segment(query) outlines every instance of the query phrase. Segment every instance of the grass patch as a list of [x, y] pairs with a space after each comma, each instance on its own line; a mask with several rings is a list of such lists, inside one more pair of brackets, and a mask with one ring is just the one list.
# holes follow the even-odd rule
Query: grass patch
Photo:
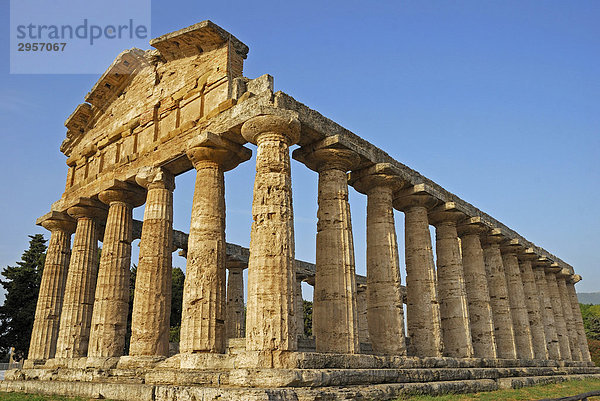
[[[489, 392], [466, 394], [451, 394], [440, 396], [407, 396], [397, 399], [400, 401], [408, 400], [413, 401], [514, 401], [527, 401], [538, 400], [546, 398], [554, 398], [572, 396], [596, 390], [600, 390], [600, 379], [588, 379], [584, 380], [572, 380], [560, 383], [556, 383], [508, 390], [501, 390]], [[600, 397], [590, 397], [588, 401], [600, 401]]]

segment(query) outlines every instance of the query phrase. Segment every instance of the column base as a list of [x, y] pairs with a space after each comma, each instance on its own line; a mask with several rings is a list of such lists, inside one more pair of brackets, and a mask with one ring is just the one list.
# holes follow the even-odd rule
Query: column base
[[[444, 392], [476, 392], [587, 378], [600, 379], [600, 368], [586, 366], [588, 362], [465, 358], [425, 358], [355, 354], [327, 354], [311, 352], [263, 352], [243, 351], [238, 354], [179, 354], [161, 361], [154, 357], [80, 358], [70, 360], [51, 360], [32, 369], [7, 370], [5, 380], [0, 383], [0, 391], [17, 391], [134, 401], [173, 401], [179, 399], [215, 399], [252, 401], [264, 400], [266, 395], [275, 400], [300, 399], [314, 401], [321, 399], [395, 399], [404, 394], [421, 393], [435, 395]], [[119, 361], [116, 368], [105, 368], [115, 365], [115, 360]], [[70, 367], [55, 368], [60, 364]], [[103, 367], [89, 367], [93, 364]]]

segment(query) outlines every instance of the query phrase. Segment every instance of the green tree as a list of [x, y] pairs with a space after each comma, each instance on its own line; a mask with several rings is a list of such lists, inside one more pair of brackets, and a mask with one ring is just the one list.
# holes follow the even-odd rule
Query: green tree
[[307, 336], [311, 336], [313, 335], [312, 330], [312, 321], [313, 303], [310, 301], [303, 300], [304, 318], [304, 334]]
[[600, 305], [580, 304], [580, 307], [584, 324], [584, 326], [587, 338], [596, 340], [600, 340]]
[[21, 261], [17, 262], [17, 266], [8, 266], [1, 272], [5, 279], [0, 281], [0, 283], [7, 293], [4, 303], [0, 308], [0, 351], [6, 353], [11, 347], [15, 347], [15, 359], [21, 360], [27, 356], [32, 329], [35, 315], [35, 311], [44, 264], [46, 248], [46, 241], [41, 233], [30, 236], [29, 248], [22, 254]]
[[185, 276], [181, 268], [174, 267], [172, 271], [172, 297], [171, 302], [170, 325], [170, 329], [169, 342], [179, 342], [180, 325], [182, 313], [182, 308], [183, 292]]

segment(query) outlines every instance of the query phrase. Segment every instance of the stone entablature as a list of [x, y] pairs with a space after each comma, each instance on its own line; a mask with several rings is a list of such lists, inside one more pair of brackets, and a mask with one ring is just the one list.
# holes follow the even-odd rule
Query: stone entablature
[[[241, 75], [248, 47], [209, 20], [150, 41], [155, 50], [130, 49], [120, 54], [65, 123], [68, 134], [60, 149], [69, 158], [65, 193], [37, 223], [52, 231], [26, 370], [9, 374], [4, 389], [35, 389], [34, 379], [51, 391], [87, 396], [99, 388], [111, 398], [173, 400], [180, 396], [222, 396], [226, 399], [260, 400], [268, 387], [277, 387], [276, 398], [349, 399], [348, 393], [332, 385], [365, 385], [351, 397], [394, 396], [403, 392], [407, 381], [417, 388], [427, 381], [459, 381], [446, 387], [453, 391], [471, 391], [554, 380], [560, 375], [600, 375], [591, 363], [574, 286], [581, 278], [571, 266], [346, 129], [282, 92], [274, 92], [272, 76], [267, 75], [251, 80]], [[318, 203], [315, 265], [296, 260], [289, 146], [300, 145], [290, 156], [318, 173]], [[250, 249], [225, 243], [225, 173], [250, 159], [252, 146], [257, 154]], [[172, 252], [178, 248], [187, 259], [179, 354], [169, 357], [168, 332]], [[355, 274], [353, 233], [348, 196], [349, 189], [367, 195], [367, 276]], [[189, 235], [172, 229], [174, 177], [194, 168], [196, 177]], [[132, 240], [141, 237], [129, 355], [124, 355]], [[314, 285], [313, 338], [304, 337], [301, 281]], [[406, 284], [401, 286], [394, 209], [405, 213]], [[145, 203], [144, 222], [132, 220], [132, 209]], [[247, 309], [245, 313], [243, 270], [248, 268]], [[76, 391], [65, 391], [59, 383], [79, 381]], [[429, 228], [435, 226], [435, 258]], [[98, 261], [98, 243], [101, 239], [104, 249]]]

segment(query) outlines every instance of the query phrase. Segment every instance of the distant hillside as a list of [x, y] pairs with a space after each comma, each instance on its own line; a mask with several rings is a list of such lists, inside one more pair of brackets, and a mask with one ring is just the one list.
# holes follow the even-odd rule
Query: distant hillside
[[596, 304], [596, 305], [600, 304], [600, 292], [595, 292], [593, 293], [577, 293], [577, 296], [580, 303], [585, 304]]

